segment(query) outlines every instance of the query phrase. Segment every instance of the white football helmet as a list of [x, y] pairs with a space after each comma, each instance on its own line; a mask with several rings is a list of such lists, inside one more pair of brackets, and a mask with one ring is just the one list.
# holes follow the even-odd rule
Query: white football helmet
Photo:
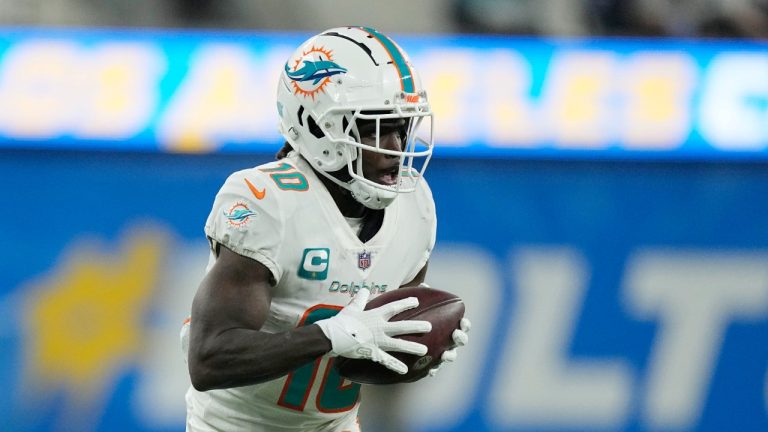
[[[277, 94], [277, 105], [280, 122], [280, 131], [289, 144], [305, 158], [318, 172], [352, 193], [355, 199], [369, 208], [380, 209], [390, 204], [399, 193], [412, 192], [423, 175], [433, 152], [433, 117], [425, 91], [418, 76], [403, 50], [389, 38], [373, 29], [364, 27], [342, 27], [328, 30], [311, 38], [302, 44], [288, 60], [280, 77]], [[391, 185], [381, 184], [366, 178], [363, 172], [362, 150], [400, 157], [399, 177]], [[383, 120], [404, 118], [407, 129], [402, 149], [398, 151], [381, 148], [380, 129]], [[375, 125], [375, 145], [363, 145], [358, 128], [358, 120], [372, 121]], [[343, 181], [331, 174], [346, 167], [351, 180]]]

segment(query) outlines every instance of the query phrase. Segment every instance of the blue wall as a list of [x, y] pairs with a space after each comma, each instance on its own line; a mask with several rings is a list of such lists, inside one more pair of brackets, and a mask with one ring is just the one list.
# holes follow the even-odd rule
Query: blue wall
[[[493, 300], [493, 307], [474, 317], [476, 363], [460, 365], [466, 372], [448, 371], [462, 391], [449, 401], [461, 407], [452, 423], [436, 428], [403, 414], [414, 430], [763, 430], [767, 429], [768, 309], [768, 233], [768, 172], [764, 164], [437, 159], [426, 173], [435, 194], [439, 219], [438, 245], [430, 278], [462, 294], [470, 306]], [[0, 395], [0, 423], [7, 430], [183, 430], [182, 382], [166, 383], [181, 388], [164, 417], [163, 406], [152, 407], [152, 375], [165, 361], [175, 373], [184, 368], [175, 343], [175, 333], [196, 287], [185, 279], [196, 280], [206, 257], [202, 227], [217, 189], [230, 172], [271, 159], [266, 154], [189, 156], [139, 153], [43, 152], [5, 151], [0, 158], [5, 199], [0, 214], [0, 263], [0, 381], [7, 390]], [[584, 394], [584, 416], [574, 416], [571, 402], [538, 402], [521, 387], [567, 394], [568, 367], [591, 364], [606, 388], [616, 392], [609, 402]], [[488, 267], [478, 277], [497, 274], [495, 286], [449, 286], [439, 275], [473, 275], [478, 269], [445, 268], [446, 256], [457, 250], [479, 251]], [[561, 351], [542, 351], [517, 336], [543, 315], [546, 330], [533, 330], [534, 339], [551, 338]], [[683, 393], [653, 407], [657, 396], [666, 394], [664, 378]], [[152, 337], [157, 331], [165, 334], [159, 361]], [[691, 298], [692, 309], [666, 294], [676, 292]], [[716, 304], [697, 304], [699, 287], [703, 297], [717, 299]], [[104, 322], [104, 335], [93, 334], [90, 325]], [[574, 317], [560, 330], [557, 323], [569, 312]], [[548, 274], [563, 275], [564, 282], [547, 282]], [[548, 416], [535, 416], [537, 407], [549, 410]], [[560, 375], [552, 373], [555, 363], [565, 367]], [[532, 370], [525, 359], [541, 360]], [[523, 406], [534, 415], [515, 414]], [[702, 331], [685, 329], [688, 320]], [[542, 377], [554, 377], [556, 382], [537, 382]], [[151, 258], [143, 263], [132, 251]], [[544, 282], [534, 290], [529, 280]], [[461, 382], [469, 374], [478, 380]]]

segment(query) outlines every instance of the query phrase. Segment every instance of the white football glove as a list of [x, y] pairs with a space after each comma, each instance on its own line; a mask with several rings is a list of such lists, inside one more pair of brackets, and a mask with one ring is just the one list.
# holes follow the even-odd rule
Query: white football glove
[[347, 306], [333, 317], [315, 322], [331, 342], [333, 348], [329, 355], [360, 359], [371, 359], [400, 374], [405, 374], [408, 370], [406, 365], [385, 351], [394, 351], [415, 354], [421, 356], [427, 353], [427, 347], [419, 343], [398, 339], [391, 337], [404, 334], [431, 332], [431, 322], [417, 320], [388, 322], [390, 318], [399, 313], [418, 306], [418, 299], [414, 297], [405, 298], [367, 311], [363, 310], [370, 294], [369, 289], [361, 289]]
[[434, 377], [438, 372], [443, 363], [456, 361], [457, 353], [457, 348], [466, 345], [468, 342], [468, 333], [471, 327], [471, 321], [467, 318], [462, 318], [460, 322], [460, 328], [456, 329], [452, 334], [453, 341], [458, 346], [450, 350], [446, 350], [441, 357], [441, 362], [435, 367], [429, 370], [429, 376]]

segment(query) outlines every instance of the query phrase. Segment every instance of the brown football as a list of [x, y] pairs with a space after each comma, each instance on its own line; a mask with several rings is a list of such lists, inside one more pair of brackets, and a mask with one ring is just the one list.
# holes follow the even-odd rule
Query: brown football
[[458, 328], [465, 311], [465, 306], [462, 300], [453, 294], [433, 288], [417, 287], [405, 287], [386, 292], [374, 298], [367, 303], [365, 309], [369, 310], [391, 302], [409, 297], [416, 297], [420, 304], [415, 308], [407, 310], [392, 317], [390, 321], [409, 320], [420, 320], [429, 321], [432, 325], [432, 330], [427, 333], [402, 335], [396, 337], [406, 340], [418, 342], [427, 346], [428, 352], [424, 356], [395, 352], [389, 352], [408, 366], [408, 373], [401, 375], [381, 365], [369, 360], [340, 357], [334, 359], [334, 365], [340, 375], [352, 381], [369, 384], [390, 384], [416, 381], [426, 376], [429, 370], [438, 365], [443, 352], [455, 346], [452, 337], [453, 331]]

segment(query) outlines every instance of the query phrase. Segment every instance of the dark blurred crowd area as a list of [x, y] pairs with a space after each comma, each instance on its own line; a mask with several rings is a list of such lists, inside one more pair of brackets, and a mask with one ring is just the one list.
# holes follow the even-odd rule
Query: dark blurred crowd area
[[393, 0], [371, 1], [345, 0], [0, 0], [0, 25], [34, 25], [53, 26], [211, 28], [257, 30], [304, 30], [313, 33], [320, 29], [347, 24], [367, 24], [388, 32], [419, 33], [462, 33], [573, 36], [619, 36], [768, 39], [768, 0]]
[[739, 38], [768, 39], [768, 0], [534, 0], [455, 0], [455, 16], [464, 32], [480, 32], [545, 35], [550, 34], [612, 36], [677, 37], [690, 38]]

